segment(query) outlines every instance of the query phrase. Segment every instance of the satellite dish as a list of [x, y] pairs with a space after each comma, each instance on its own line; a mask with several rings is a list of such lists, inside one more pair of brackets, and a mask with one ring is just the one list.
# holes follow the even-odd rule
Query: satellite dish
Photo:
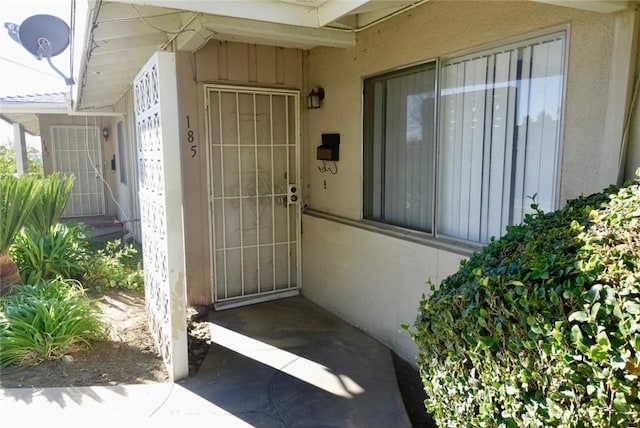
[[31, 53], [40, 59], [47, 56], [55, 57], [64, 51], [69, 45], [69, 36], [70, 30], [68, 25], [61, 19], [57, 17], [49, 15], [35, 15], [26, 19], [19, 27], [18, 32], [21, 44]]
[[56, 56], [66, 50], [70, 42], [70, 27], [61, 19], [55, 16], [42, 14], [32, 16], [24, 20], [20, 26], [12, 23], [5, 23], [4, 25], [12, 39], [19, 43], [28, 51], [39, 60], [46, 58], [50, 66], [62, 77], [68, 85], [74, 84], [73, 78], [68, 78], [59, 70], [54, 65], [51, 61], [51, 58]]

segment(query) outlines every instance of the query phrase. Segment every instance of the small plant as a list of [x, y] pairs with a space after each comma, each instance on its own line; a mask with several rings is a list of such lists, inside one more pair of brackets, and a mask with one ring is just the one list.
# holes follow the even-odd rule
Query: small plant
[[20, 278], [16, 264], [8, 253], [9, 249], [17, 235], [26, 222], [38, 198], [39, 190], [39, 183], [35, 178], [27, 176], [15, 177], [8, 175], [0, 177], [0, 294], [4, 293], [5, 289], [12, 285], [20, 283]]
[[105, 337], [106, 326], [100, 321], [99, 312], [93, 301], [87, 298], [81, 285], [76, 281], [57, 278], [31, 285], [15, 286], [13, 293], [0, 299], [0, 367], [5, 367], [13, 364], [20, 365], [36, 364], [43, 359], [58, 358], [89, 344], [93, 341]]
[[68, 225], [59, 223], [51, 227], [47, 235], [32, 226], [25, 227], [16, 238], [15, 245], [11, 248], [10, 253], [17, 265], [25, 283], [34, 283], [44, 279], [51, 279], [59, 276], [65, 278], [80, 279], [85, 271], [85, 265], [90, 256], [88, 248], [89, 244], [85, 236], [86, 227], [82, 224]]
[[13, 147], [9, 146], [0, 145], [0, 176], [11, 175], [15, 174], [17, 171], [15, 159], [15, 155]]
[[90, 288], [103, 287], [127, 289], [140, 291], [144, 289], [144, 276], [142, 268], [142, 257], [141, 252], [138, 248], [131, 244], [124, 244], [119, 240], [115, 240], [106, 243], [105, 247], [94, 254], [87, 262], [84, 271], [83, 281], [85, 285]]
[[58, 223], [70, 196], [74, 183], [74, 176], [61, 176], [58, 172], [41, 179], [39, 198], [32, 211], [27, 224], [38, 230], [43, 234], [48, 234], [53, 227]]
[[620, 189], [612, 188], [604, 192], [570, 201], [564, 209], [551, 213], [536, 212], [527, 216], [522, 225], [510, 227], [504, 237], [491, 243], [462, 264], [458, 272], [444, 280], [430, 298], [423, 297], [411, 335], [419, 350], [419, 367], [427, 395], [426, 406], [440, 426], [517, 427], [637, 427], [640, 420], [640, 238], [640, 182]]

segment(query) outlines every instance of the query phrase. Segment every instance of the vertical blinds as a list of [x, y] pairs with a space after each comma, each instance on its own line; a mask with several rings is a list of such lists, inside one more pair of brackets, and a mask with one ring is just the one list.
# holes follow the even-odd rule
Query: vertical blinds
[[565, 36], [561, 33], [507, 49], [443, 62], [441, 72], [441, 120], [439, 150], [438, 198], [437, 209], [439, 234], [472, 241], [487, 242], [491, 236], [502, 236], [507, 225], [520, 222], [528, 211], [533, 195], [543, 210], [553, 210], [556, 197], [556, 175], [559, 152], [561, 107], [563, 92]]

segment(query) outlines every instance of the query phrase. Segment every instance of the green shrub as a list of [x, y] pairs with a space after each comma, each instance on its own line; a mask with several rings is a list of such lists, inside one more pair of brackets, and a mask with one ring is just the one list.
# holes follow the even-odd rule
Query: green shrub
[[0, 177], [0, 296], [9, 287], [20, 282], [20, 276], [16, 264], [8, 252], [17, 235], [26, 222], [35, 203], [39, 192], [39, 182], [34, 178], [27, 176], [15, 177], [9, 175]]
[[86, 227], [82, 224], [68, 225], [58, 223], [50, 228], [49, 233], [45, 235], [39, 230], [31, 226], [22, 229], [10, 251], [12, 257], [16, 263], [25, 283], [34, 283], [42, 279], [51, 279], [59, 276], [65, 278], [80, 279], [85, 271], [85, 265], [90, 256], [88, 248], [88, 242], [85, 236]]
[[561, 210], [546, 214], [539, 211], [526, 217], [522, 225], [510, 227], [504, 237], [491, 243], [462, 264], [458, 272], [444, 280], [430, 298], [423, 297], [411, 335], [419, 350], [418, 363], [428, 397], [424, 404], [440, 426], [514, 427], [583, 426], [610, 427], [638, 426], [640, 414], [640, 187], [636, 183], [627, 187], [576, 199]]
[[[0, 145], [0, 177], [6, 175], [13, 175], [17, 173], [17, 169], [14, 148], [11, 146]], [[28, 160], [28, 175], [42, 177], [42, 158], [41, 154], [38, 150], [31, 148], [27, 148]]]
[[44, 359], [60, 357], [66, 353], [72, 352], [94, 340], [105, 338], [105, 326], [100, 319], [98, 310], [93, 301], [88, 299], [79, 283], [72, 280], [56, 279], [35, 284], [15, 287], [13, 293], [0, 299], [0, 368], [13, 364], [23, 365], [34, 364]]
[[39, 180], [29, 176], [14, 177], [9, 175], [0, 177], [0, 254], [6, 254], [9, 248], [12, 244], [17, 234], [27, 221], [39, 195]]
[[40, 179], [40, 190], [38, 200], [32, 211], [27, 224], [38, 230], [43, 234], [48, 234], [52, 227], [58, 223], [66, 205], [73, 188], [74, 182], [74, 176], [61, 176], [58, 172]]
[[140, 291], [144, 289], [144, 276], [142, 268], [142, 253], [138, 248], [131, 244], [124, 244], [119, 240], [115, 240], [106, 243], [104, 248], [94, 253], [88, 260], [84, 269], [83, 283], [89, 288], [102, 287], [128, 289]]
[[16, 174], [17, 170], [15, 159], [15, 153], [13, 147], [0, 145], [0, 176], [11, 175]]

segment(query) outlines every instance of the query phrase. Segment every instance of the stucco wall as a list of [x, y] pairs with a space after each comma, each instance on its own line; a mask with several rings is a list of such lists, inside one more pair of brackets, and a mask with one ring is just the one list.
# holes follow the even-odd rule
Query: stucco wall
[[[110, 117], [96, 117], [72, 116], [61, 114], [54, 115], [50, 114], [40, 114], [39, 121], [43, 154], [43, 168], [45, 176], [53, 172], [53, 155], [51, 149], [51, 126], [96, 126], [101, 129], [105, 127], [109, 128], [111, 134], [107, 141], [101, 137], [102, 149], [102, 169], [105, 180], [114, 191], [114, 195], [117, 199], [117, 188], [116, 183], [117, 171], [111, 171], [111, 160], [115, 153], [114, 141], [115, 135], [115, 121]], [[117, 207], [113, 199], [110, 195], [108, 188], [104, 184], [105, 206], [105, 214], [110, 215], [117, 215]]]
[[[617, 19], [615, 15], [606, 15], [530, 2], [476, 2], [431, 0], [427, 3], [358, 34], [356, 47], [349, 49], [315, 48], [307, 54], [305, 67], [307, 74], [305, 93], [318, 84], [325, 89], [326, 96], [322, 108], [306, 112], [304, 177], [306, 186], [305, 201], [311, 209], [358, 221], [362, 218], [362, 78], [392, 69], [498, 43], [547, 29], [565, 26], [569, 29], [568, 74], [559, 204], [582, 193], [598, 191], [610, 167], [600, 158], [607, 145], [618, 151], [619, 141], [606, 141], [605, 135], [612, 53]], [[437, 282], [457, 270], [461, 256], [455, 253], [409, 242], [307, 215], [303, 217], [303, 290], [304, 294], [370, 333], [409, 360], [413, 360], [414, 348], [407, 335], [400, 330], [400, 324], [413, 321], [422, 292], [427, 293], [426, 279]], [[336, 132], [341, 133], [339, 172], [335, 175], [318, 172], [315, 150], [323, 133]]]
[[[115, 105], [115, 111], [122, 112], [126, 112], [126, 114], [119, 118], [115, 118], [113, 122], [113, 144], [116, 154], [116, 158], [117, 170], [115, 176], [119, 206], [118, 217], [125, 223], [125, 227], [133, 236], [138, 242], [142, 242], [140, 219], [140, 212], [138, 194], [138, 176], [135, 119], [133, 93], [130, 87]], [[117, 138], [117, 125], [121, 120], [123, 124], [124, 136], [124, 154], [125, 164], [120, 164], [119, 148]], [[126, 184], [121, 182], [120, 177], [120, 169], [126, 168], [127, 180]]]
[[416, 352], [415, 346], [400, 325], [413, 323], [421, 296], [428, 291], [427, 278], [436, 284], [449, 275], [458, 270], [462, 256], [446, 251], [402, 240], [328, 220], [307, 215], [303, 217], [303, 294], [307, 297], [368, 333], [396, 351], [399, 355], [408, 361], [413, 361]]
[[627, 144], [625, 175], [625, 179], [633, 180], [637, 178], [635, 174], [636, 169], [640, 168], [640, 88], [637, 87], [640, 85], [640, 41], [637, 34], [636, 45], [636, 56], [635, 87], [638, 92], [633, 100], [634, 104], [631, 105], [631, 119], [628, 133], [629, 137]]
[[[212, 41], [197, 53], [177, 52], [177, 66], [181, 137], [184, 196], [184, 214], [188, 304], [211, 304], [212, 287], [209, 246], [210, 231], [209, 226], [207, 166], [205, 123], [206, 114], [203, 85], [208, 83], [217, 84], [294, 89], [302, 89], [302, 50], [230, 42]], [[193, 131], [193, 143], [188, 142], [188, 131]], [[186, 116], [190, 116], [188, 129]], [[195, 150], [195, 156], [192, 150], [193, 145]]]
[[322, 132], [341, 132], [340, 174], [333, 176], [318, 173], [315, 167], [306, 168], [308, 204], [313, 208], [352, 218], [359, 218], [361, 210], [362, 151], [361, 144], [361, 92], [362, 78], [377, 73], [486, 45], [490, 45], [542, 30], [570, 24], [570, 36], [564, 143], [562, 157], [560, 201], [600, 189], [599, 176], [606, 166], [599, 164], [602, 145], [612, 143], [603, 141], [610, 63], [616, 20], [614, 16], [529, 2], [452, 2], [430, 1], [424, 5], [358, 34], [357, 48], [348, 49], [316, 48], [308, 54], [309, 85], [323, 85], [326, 95], [323, 108], [308, 113], [307, 142], [307, 164], [315, 165], [313, 147], [318, 144]]

